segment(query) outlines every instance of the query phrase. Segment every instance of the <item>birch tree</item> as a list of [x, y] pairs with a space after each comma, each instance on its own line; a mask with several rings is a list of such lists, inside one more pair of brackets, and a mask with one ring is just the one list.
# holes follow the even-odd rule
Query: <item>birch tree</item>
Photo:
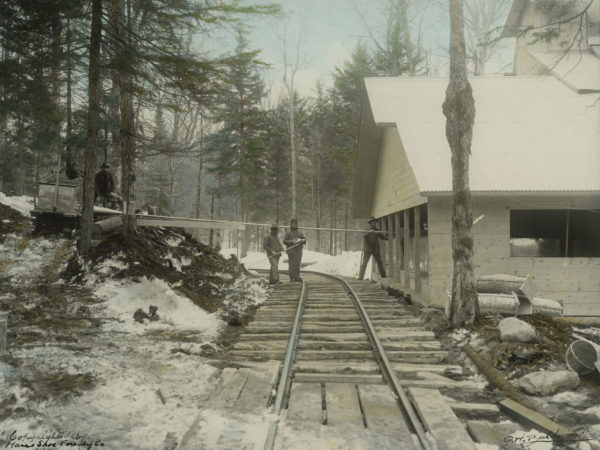
[[475, 111], [472, 89], [467, 77], [463, 11], [463, 0], [450, 0], [451, 35], [450, 40], [450, 78], [442, 111], [446, 117], [446, 135], [451, 151], [453, 202], [452, 207], [452, 250], [453, 266], [452, 293], [450, 309], [450, 321], [454, 327], [471, 326], [479, 317], [479, 309], [473, 267], [472, 200], [469, 185], [469, 161]]
[[288, 112], [289, 132], [291, 159], [291, 192], [292, 208], [291, 212], [292, 218], [295, 218], [297, 213], [297, 194], [296, 190], [297, 180], [297, 161], [295, 121], [295, 82], [297, 73], [308, 66], [308, 59], [304, 51], [304, 44], [305, 34], [301, 27], [296, 41], [291, 52], [288, 48], [287, 35], [285, 31], [282, 36], [282, 51], [283, 81], [288, 97]]
[[486, 63], [491, 59], [498, 47], [500, 42], [498, 36], [502, 28], [500, 25], [506, 16], [507, 10], [512, 2], [509, 0], [465, 0], [465, 16], [466, 46], [469, 58], [473, 65], [473, 74], [476, 76], [485, 75], [486, 71]]

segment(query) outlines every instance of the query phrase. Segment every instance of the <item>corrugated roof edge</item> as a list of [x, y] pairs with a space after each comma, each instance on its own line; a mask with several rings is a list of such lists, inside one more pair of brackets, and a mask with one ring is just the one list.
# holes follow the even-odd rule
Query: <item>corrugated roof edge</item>
[[[480, 190], [476, 191], [471, 191], [471, 195], [475, 196], [479, 196], [502, 195], [502, 196], [511, 195], [520, 196], [518, 195], [539, 196], [551, 195], [555, 196], [559, 195], [568, 196], [578, 195], [585, 196], [600, 196], [600, 190], [515, 190], [495, 190], [483, 191]], [[421, 191], [421, 195], [427, 196], [446, 195], [452, 195], [452, 190]]]

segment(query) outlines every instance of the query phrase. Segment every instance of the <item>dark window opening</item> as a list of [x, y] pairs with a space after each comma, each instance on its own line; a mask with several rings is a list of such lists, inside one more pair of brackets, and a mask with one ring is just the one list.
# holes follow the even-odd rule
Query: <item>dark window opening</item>
[[538, 257], [600, 257], [600, 212], [596, 210], [510, 210], [510, 234], [511, 256]]

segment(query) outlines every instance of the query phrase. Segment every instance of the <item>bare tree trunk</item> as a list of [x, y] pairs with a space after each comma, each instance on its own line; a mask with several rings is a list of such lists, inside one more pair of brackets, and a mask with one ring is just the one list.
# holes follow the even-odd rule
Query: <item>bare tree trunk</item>
[[[332, 228], [336, 228], [337, 226], [337, 202], [334, 202], [333, 207], [333, 213]], [[333, 253], [334, 256], [337, 255], [338, 247], [338, 233], [335, 231], [333, 231], [334, 242]]]
[[409, 75], [415, 75], [416, 71], [415, 63], [413, 60], [414, 57], [412, 48], [412, 44], [410, 36], [409, 24], [408, 17], [408, 7], [407, 0], [399, 0], [400, 2], [399, 8], [400, 22], [404, 44], [405, 50], [405, 57]]
[[479, 308], [474, 277], [473, 265], [472, 202], [469, 186], [469, 160], [475, 111], [472, 89], [467, 77], [462, 0], [450, 0], [451, 30], [450, 53], [450, 79], [443, 105], [443, 112], [446, 117], [446, 134], [451, 150], [453, 195], [452, 216], [452, 239], [453, 277], [450, 319], [454, 327], [471, 326], [479, 318]]
[[[210, 219], [213, 220], [214, 216], [214, 202], [215, 194], [213, 191], [211, 195], [210, 214]], [[209, 242], [209, 246], [214, 248], [213, 240], [214, 238], [214, 229], [210, 228]]]
[[276, 194], [276, 212], [275, 223], [278, 224], [279, 224], [280, 220], [280, 197], [279, 186], [278, 186]]
[[[240, 161], [240, 166], [244, 165], [246, 145], [245, 138], [245, 100], [244, 92], [240, 92], [240, 118], [239, 135], [240, 141], [239, 145], [240, 151], [239, 155]], [[247, 208], [247, 200], [245, 178], [242, 170], [240, 171], [238, 185], [240, 194], [240, 205], [241, 209], [240, 216], [242, 222], [246, 222], [248, 213]], [[248, 230], [246, 226], [242, 233], [241, 258], [247, 257], [248, 241]]]
[[[321, 186], [320, 182], [321, 178], [321, 161], [319, 157], [317, 165], [317, 177], [316, 196], [317, 202], [316, 206], [317, 222], [317, 228], [321, 227], [322, 219], [321, 196]], [[317, 251], [320, 251], [321, 246], [320, 243], [321, 238], [319, 229], [318, 229], [316, 234], [317, 238]]]
[[334, 226], [334, 200], [331, 201], [330, 223], [330, 228], [331, 228], [330, 232], [329, 253], [331, 255], [333, 255], [334, 247], [334, 234], [333, 230]]
[[80, 251], [83, 256], [87, 256], [91, 245], [93, 226], [93, 198], [94, 194], [93, 175], [93, 161], [96, 148], [96, 138], [98, 126], [99, 99], [100, 53], [102, 4], [101, 0], [92, 0], [92, 19], [90, 45], [89, 86], [88, 130], [87, 143], [84, 160], [83, 208], [81, 220], [81, 228]]
[[[202, 185], [203, 157], [199, 157], [198, 162], [197, 190], [196, 204], [195, 211], [195, 217], [200, 219], [201, 213], [201, 203]], [[214, 203], [214, 193], [213, 195], [212, 203]], [[212, 204], [211, 207], [212, 209]]]
[[296, 203], [296, 158], [295, 135], [295, 122], [294, 99], [294, 77], [292, 76], [290, 87], [289, 114], [290, 128], [291, 166], [291, 184], [292, 206], [292, 218], [296, 218], [297, 214]]
[[[134, 124], [132, 94], [132, 76], [129, 72], [129, 68], [120, 68], [118, 76], [118, 82], [120, 94], [120, 102], [121, 124], [120, 136], [121, 152], [121, 185], [123, 201], [127, 206], [123, 216], [123, 227], [122, 231], [124, 236], [129, 236], [135, 232], [135, 217], [133, 209], [134, 208], [135, 196], [132, 191], [132, 187], [134, 174], [133, 166], [134, 162]], [[119, 48], [117, 50], [122, 57], [118, 58], [122, 61], [128, 60], [124, 57], [129, 40], [126, 35], [125, 19], [121, 0], [112, 0], [112, 8], [113, 18], [115, 22], [115, 32]]]
[[70, 19], [67, 22], [67, 45], [66, 68], [67, 73], [66, 112], [66, 154], [67, 161], [73, 161], [72, 136], [72, 70], [71, 47], [71, 28]]

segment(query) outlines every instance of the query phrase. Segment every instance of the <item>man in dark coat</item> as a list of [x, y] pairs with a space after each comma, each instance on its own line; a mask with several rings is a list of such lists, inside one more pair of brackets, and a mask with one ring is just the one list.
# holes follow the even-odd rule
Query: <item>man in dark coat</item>
[[263, 248], [266, 252], [270, 262], [269, 283], [272, 284], [276, 284], [280, 282], [279, 279], [278, 266], [283, 248], [278, 236], [278, 224], [272, 224], [269, 235], [265, 236], [263, 243]]
[[388, 240], [387, 236], [384, 232], [377, 230], [377, 219], [373, 218], [368, 220], [369, 231], [363, 235], [363, 252], [361, 265], [358, 279], [362, 281], [370, 257], [373, 256], [373, 258], [377, 264], [381, 277], [386, 278], [386, 272], [381, 257], [379, 239]]
[[68, 179], [72, 180], [76, 179], [80, 177], [80, 174], [78, 169], [78, 165], [77, 161], [73, 161], [67, 160], [66, 164], [66, 168], [65, 172]]
[[101, 169], [95, 176], [95, 187], [94, 200], [95, 202], [99, 196], [102, 201], [102, 206], [106, 206], [110, 199], [110, 195], [115, 189], [115, 185], [114, 180], [112, 174], [109, 169], [111, 167], [105, 162], [101, 165]]
[[302, 249], [306, 242], [306, 237], [298, 229], [297, 219], [292, 219], [290, 223], [290, 230], [284, 234], [284, 244], [287, 249], [289, 265], [289, 275], [291, 281], [301, 281], [300, 276], [300, 270], [302, 255]]

